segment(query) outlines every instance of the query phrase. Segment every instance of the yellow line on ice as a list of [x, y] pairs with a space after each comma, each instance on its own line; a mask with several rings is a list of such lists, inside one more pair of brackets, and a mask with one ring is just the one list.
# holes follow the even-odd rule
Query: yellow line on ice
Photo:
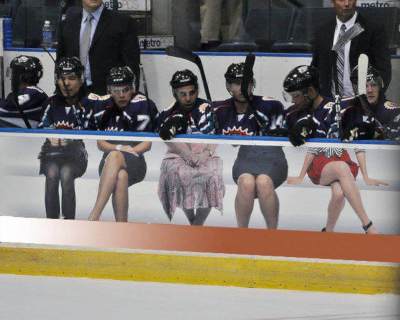
[[0, 247], [0, 273], [24, 275], [36, 275], [70, 277], [81, 277], [103, 279], [126, 280], [228, 286], [316, 291], [368, 294], [391, 293], [400, 294], [400, 266], [395, 266], [324, 262], [263, 259], [255, 257], [221, 257], [196, 255], [101, 251], [35, 248]]

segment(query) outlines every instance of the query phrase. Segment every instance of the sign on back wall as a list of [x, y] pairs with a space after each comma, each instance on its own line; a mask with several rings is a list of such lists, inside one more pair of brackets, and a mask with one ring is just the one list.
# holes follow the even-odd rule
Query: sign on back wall
[[[118, 0], [118, 10], [129, 11], [150, 11], [151, 9], [151, 0]], [[113, 7], [113, 0], [105, 0], [104, 3], [106, 7], [112, 9]], [[147, 7], [146, 5], [146, 1], [147, 1]]]

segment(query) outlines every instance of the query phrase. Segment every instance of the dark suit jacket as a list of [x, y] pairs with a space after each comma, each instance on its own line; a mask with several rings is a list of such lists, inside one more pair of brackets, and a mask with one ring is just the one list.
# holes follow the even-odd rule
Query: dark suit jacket
[[[93, 90], [97, 94], [107, 94], [106, 79], [110, 70], [114, 67], [123, 66], [129, 66], [135, 74], [138, 82], [139, 73], [140, 53], [139, 44], [134, 20], [130, 17], [104, 8], [93, 36], [89, 56]], [[57, 60], [66, 56], [75, 56], [79, 58], [80, 54], [79, 44], [80, 42], [80, 29], [82, 17], [82, 12], [67, 18], [60, 23], [58, 35]]]
[[[369, 63], [379, 70], [386, 89], [389, 85], [391, 78], [391, 58], [388, 47], [388, 39], [383, 25], [373, 22], [362, 17], [359, 12], [355, 23], [359, 23], [364, 29], [362, 33], [352, 39], [350, 47], [349, 59], [350, 65], [350, 72], [358, 63], [359, 54], [365, 53], [369, 58]], [[336, 18], [316, 30], [315, 42], [313, 48], [313, 59], [311, 65], [315, 66], [319, 70], [320, 74], [321, 94], [325, 96], [332, 96], [331, 91], [332, 79], [333, 57], [331, 52], [336, 24]]]

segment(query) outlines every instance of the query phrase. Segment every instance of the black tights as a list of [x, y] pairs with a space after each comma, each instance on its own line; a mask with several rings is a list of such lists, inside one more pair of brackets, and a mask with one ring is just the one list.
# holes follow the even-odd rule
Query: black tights
[[44, 173], [46, 177], [45, 204], [47, 218], [56, 219], [60, 217], [59, 185], [61, 180], [62, 198], [62, 214], [65, 219], [75, 219], [75, 214], [76, 204], [74, 180], [75, 182], [74, 167], [69, 163], [58, 163], [53, 161], [45, 163]]

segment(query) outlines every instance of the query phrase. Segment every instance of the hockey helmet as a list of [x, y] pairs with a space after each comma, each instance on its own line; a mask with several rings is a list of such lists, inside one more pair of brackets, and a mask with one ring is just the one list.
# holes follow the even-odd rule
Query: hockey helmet
[[[225, 78], [228, 83], [243, 79], [244, 72], [244, 68], [245, 64], [243, 63], [232, 63], [228, 68], [224, 76], [225, 76]], [[251, 74], [252, 78], [254, 74], [252, 70]]]
[[43, 67], [41, 61], [36, 57], [23, 55], [19, 55], [21, 56], [16, 57], [11, 61], [10, 66], [11, 70], [16, 67], [19, 67], [21, 71], [21, 79], [25, 82], [30, 82], [35, 85], [37, 84], [43, 75]]
[[197, 90], [198, 88], [198, 79], [196, 75], [194, 73], [187, 69], [184, 70], [175, 72], [172, 77], [170, 84], [173, 89], [175, 89], [191, 85], [194, 85]]
[[135, 83], [135, 76], [131, 69], [127, 66], [123, 66], [125, 67], [118, 67], [112, 68], [107, 79], [107, 86], [122, 85], [128, 85], [128, 84], [132, 87], [133, 87], [133, 83]]
[[[375, 67], [370, 64], [368, 66], [367, 72], [366, 83], [370, 82], [379, 84], [381, 90], [384, 88], [384, 84], [379, 71]], [[357, 66], [353, 68], [353, 69], [350, 76], [350, 81], [351, 81], [354, 93], [358, 94], [358, 66]]]
[[85, 81], [84, 72], [84, 67], [81, 63], [79, 59], [76, 57], [64, 57], [58, 61], [56, 65], [55, 78], [55, 82], [57, 85], [58, 79], [62, 76], [60, 75], [74, 74], [78, 76], [81, 80], [83, 82]]
[[319, 89], [319, 73], [316, 67], [310, 66], [302, 65], [295, 68], [291, 71], [289, 73], [286, 77], [283, 83], [284, 91], [289, 93], [296, 91], [301, 91], [308, 88], [308, 87], [313, 86]]

